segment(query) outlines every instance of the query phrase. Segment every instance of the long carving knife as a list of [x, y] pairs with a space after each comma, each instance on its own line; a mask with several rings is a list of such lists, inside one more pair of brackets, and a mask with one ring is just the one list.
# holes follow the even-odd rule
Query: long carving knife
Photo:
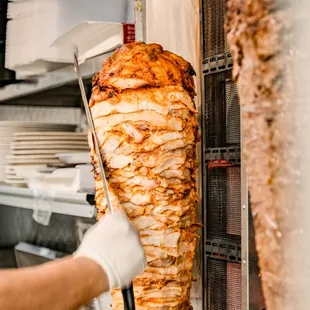
[[[99, 167], [99, 171], [101, 175], [103, 182], [104, 190], [108, 206], [110, 212], [113, 213], [113, 207], [107, 181], [102, 159], [98, 140], [93, 120], [90, 108], [88, 104], [86, 93], [83, 81], [80, 70], [77, 53], [76, 51], [74, 54], [75, 71], [76, 70], [78, 81], [85, 110], [89, 126], [92, 132], [93, 140], [98, 161]], [[125, 309], [126, 310], [135, 310], [134, 295], [133, 287], [132, 283], [128, 288], [123, 288], [122, 291]]]
[[76, 51], [74, 54], [74, 58], [75, 68], [77, 75], [78, 79], [78, 83], [80, 88], [82, 99], [84, 106], [88, 122], [89, 125], [92, 132], [93, 140], [99, 166], [99, 170], [103, 181], [104, 191], [105, 193], [108, 206], [110, 212], [113, 213], [113, 207], [111, 202], [111, 198], [105, 173], [98, 140], [93, 120], [90, 109], [88, 103], [85, 89], [79, 66], [78, 59]]

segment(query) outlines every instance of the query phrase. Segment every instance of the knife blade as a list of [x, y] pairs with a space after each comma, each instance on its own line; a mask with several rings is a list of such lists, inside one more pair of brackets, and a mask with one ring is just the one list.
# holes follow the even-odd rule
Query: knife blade
[[[99, 165], [99, 169], [103, 182], [104, 190], [108, 206], [110, 212], [113, 213], [113, 208], [110, 194], [106, 177], [102, 159], [97, 136], [92, 116], [90, 108], [88, 104], [86, 93], [83, 81], [80, 70], [77, 53], [76, 51], [74, 54], [74, 60], [75, 68], [77, 75], [78, 79], [78, 83], [80, 88], [82, 99], [87, 117], [88, 123], [91, 129], [96, 153], [98, 160]], [[127, 287], [122, 289], [122, 293], [124, 302], [125, 310], [135, 310], [134, 294], [133, 287], [132, 283]], [[100, 306], [97, 306], [97, 309], [100, 309]]]
[[77, 52], [75, 52], [74, 55], [74, 60], [75, 68], [77, 75], [78, 79], [78, 83], [80, 88], [82, 99], [84, 106], [88, 122], [89, 125], [92, 132], [93, 140], [97, 157], [99, 165], [99, 170], [103, 181], [103, 185], [106, 198], [108, 206], [110, 212], [113, 213], [113, 208], [110, 194], [106, 177], [102, 159], [97, 136], [90, 108], [88, 104], [86, 93], [83, 81], [80, 70], [80, 65], [79, 67]]

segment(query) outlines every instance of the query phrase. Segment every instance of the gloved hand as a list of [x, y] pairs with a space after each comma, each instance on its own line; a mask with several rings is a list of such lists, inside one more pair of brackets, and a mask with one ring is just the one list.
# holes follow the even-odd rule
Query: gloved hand
[[80, 246], [73, 257], [86, 257], [93, 260], [101, 266], [108, 277], [110, 290], [117, 287], [125, 288], [130, 284], [134, 277], [143, 272], [146, 264], [146, 259], [139, 234], [135, 228], [130, 222], [126, 214], [122, 211], [117, 210], [112, 214], [107, 214], [97, 223], [88, 230], [85, 235]]

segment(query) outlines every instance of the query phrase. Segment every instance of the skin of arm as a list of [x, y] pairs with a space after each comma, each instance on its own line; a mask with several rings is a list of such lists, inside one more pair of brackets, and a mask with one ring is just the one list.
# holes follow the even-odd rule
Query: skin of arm
[[11, 310], [77, 310], [81, 305], [85, 304], [94, 297], [100, 295], [101, 293], [109, 290], [109, 285], [107, 276], [101, 267], [91, 259], [81, 257], [75, 259], [69, 257], [35, 267], [13, 270], [8, 270], [0, 271], [0, 309]]

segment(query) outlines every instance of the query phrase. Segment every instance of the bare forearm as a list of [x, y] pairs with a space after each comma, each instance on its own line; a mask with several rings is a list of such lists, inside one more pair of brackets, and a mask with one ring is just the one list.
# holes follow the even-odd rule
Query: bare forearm
[[0, 271], [0, 309], [13, 310], [25, 310], [23, 309], [42, 310], [67, 310], [72, 309], [76, 310], [79, 306], [103, 292], [108, 290], [108, 281], [106, 276], [101, 267], [92, 261], [86, 258], [78, 258], [76, 259], [68, 258], [36, 267], [10, 271]]

